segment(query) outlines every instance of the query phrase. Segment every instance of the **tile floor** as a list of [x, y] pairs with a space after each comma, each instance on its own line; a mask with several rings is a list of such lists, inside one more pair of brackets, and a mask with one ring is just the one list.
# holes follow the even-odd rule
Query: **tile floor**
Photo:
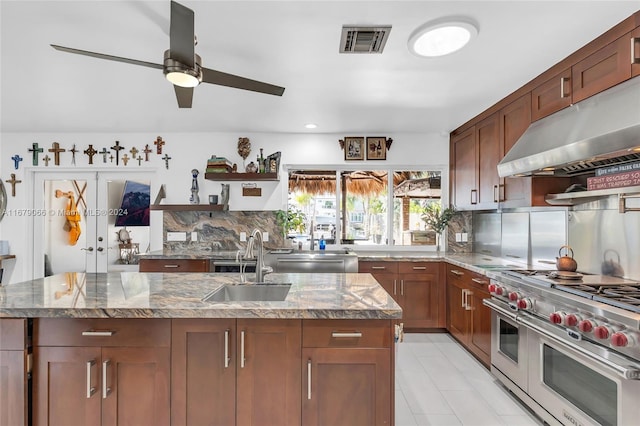
[[450, 335], [445, 333], [431, 334], [413, 334], [405, 334], [404, 342], [398, 344], [396, 362], [396, 426], [447, 425], [491, 426], [500, 425], [541, 425], [542, 423], [531, 414], [471, 355], [464, 350]]

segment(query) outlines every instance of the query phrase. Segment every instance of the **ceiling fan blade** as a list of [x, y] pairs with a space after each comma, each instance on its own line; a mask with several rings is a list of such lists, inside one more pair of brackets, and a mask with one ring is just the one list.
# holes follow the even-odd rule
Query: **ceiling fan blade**
[[174, 87], [178, 103], [179, 108], [191, 108], [192, 104], [193, 92], [193, 88], [179, 87], [181, 86], [174, 85]]
[[218, 71], [205, 68], [202, 68], [203, 77], [202, 82], [219, 85], [257, 92], [279, 96], [283, 95], [285, 88], [267, 83], [262, 82]]
[[195, 67], [195, 43], [194, 20], [194, 12], [190, 9], [174, 1], [171, 1], [170, 39], [170, 50], [171, 58], [191, 68]]
[[163, 69], [163, 65], [138, 60], [115, 56], [99, 53], [67, 47], [51, 44], [53, 48], [60, 51], [94, 57], [96, 58], [108, 60], [121, 62], [130, 64], [144, 66], [159, 69]]

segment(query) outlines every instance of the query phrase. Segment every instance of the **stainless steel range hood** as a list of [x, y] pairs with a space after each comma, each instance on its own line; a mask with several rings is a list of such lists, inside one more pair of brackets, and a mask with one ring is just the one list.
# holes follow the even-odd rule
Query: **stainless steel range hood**
[[632, 149], [640, 147], [640, 77], [637, 77], [533, 123], [498, 165], [498, 174], [502, 177], [517, 175], [573, 175], [585, 173], [599, 167], [640, 160], [640, 152]]

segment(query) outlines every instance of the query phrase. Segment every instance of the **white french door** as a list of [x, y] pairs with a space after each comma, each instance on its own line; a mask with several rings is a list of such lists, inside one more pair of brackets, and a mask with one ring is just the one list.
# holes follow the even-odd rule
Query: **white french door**
[[[122, 172], [109, 170], [102, 171], [73, 169], [50, 171], [34, 171], [33, 182], [33, 278], [64, 272], [104, 272], [121, 269], [122, 265], [119, 246], [119, 231], [124, 227], [116, 227], [116, 218], [122, 199], [125, 182], [130, 181], [145, 183], [151, 185], [151, 194], [154, 190], [153, 183], [155, 172], [147, 170]], [[126, 228], [135, 243], [139, 245], [140, 252], [148, 248], [150, 237], [150, 226]], [[70, 199], [74, 201], [80, 214], [78, 223], [69, 215]], [[76, 242], [71, 227], [80, 226], [80, 234]]]

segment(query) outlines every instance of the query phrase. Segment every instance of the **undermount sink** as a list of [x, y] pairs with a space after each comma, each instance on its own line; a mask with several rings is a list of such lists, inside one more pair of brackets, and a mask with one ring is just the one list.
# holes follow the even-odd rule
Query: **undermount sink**
[[205, 302], [222, 302], [245, 301], [285, 301], [291, 286], [291, 283], [254, 283], [252, 284], [230, 285], [231, 284], [224, 285], [201, 299]]

